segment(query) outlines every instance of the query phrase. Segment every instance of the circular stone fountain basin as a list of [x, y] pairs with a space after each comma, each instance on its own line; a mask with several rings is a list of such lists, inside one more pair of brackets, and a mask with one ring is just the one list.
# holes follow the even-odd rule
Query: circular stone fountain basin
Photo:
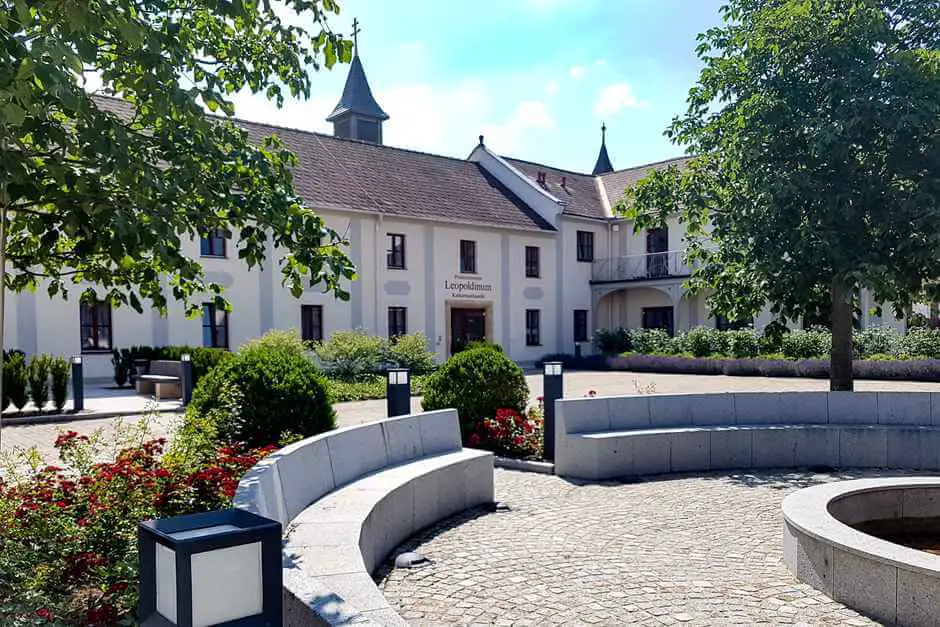
[[785, 563], [798, 579], [825, 593], [832, 598], [884, 623], [908, 626], [936, 626], [940, 617], [940, 556], [928, 551], [940, 545], [940, 477], [895, 477], [844, 481], [819, 485], [799, 490], [783, 500]]

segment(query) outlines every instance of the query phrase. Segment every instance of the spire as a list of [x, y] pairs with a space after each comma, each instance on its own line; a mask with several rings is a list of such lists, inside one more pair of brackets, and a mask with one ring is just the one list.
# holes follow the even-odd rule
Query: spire
[[364, 72], [358, 53], [358, 35], [360, 31], [358, 20], [354, 20], [353, 26], [354, 54], [341, 98], [331, 114], [327, 118], [327, 122], [336, 122], [340, 118], [352, 114], [368, 118], [377, 121], [384, 121], [389, 117], [381, 108], [375, 100], [373, 96]]
[[602, 132], [602, 141], [600, 151], [596, 163], [592, 172], [595, 176], [606, 173], [613, 172], [614, 170], [606, 148], [606, 125], [602, 122], [601, 130]]

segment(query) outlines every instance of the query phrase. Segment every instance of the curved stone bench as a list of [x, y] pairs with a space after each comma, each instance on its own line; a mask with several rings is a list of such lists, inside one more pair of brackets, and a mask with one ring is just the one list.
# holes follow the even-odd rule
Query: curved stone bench
[[632, 475], [752, 468], [792, 468], [818, 466], [929, 469], [940, 469], [940, 393], [920, 392], [778, 392], [680, 395], [647, 395], [557, 400], [555, 470], [558, 476], [594, 480]]
[[940, 556], [906, 547], [867, 534], [848, 526], [876, 520], [940, 518], [940, 477], [906, 477], [850, 480], [819, 485], [797, 491], [784, 498], [782, 509], [785, 522], [783, 544], [784, 562], [799, 580], [812, 586], [834, 599], [885, 623], [917, 627], [936, 626], [940, 617]]
[[284, 526], [284, 625], [328, 625], [353, 622], [389, 625], [406, 624], [385, 600], [370, 576], [396, 546], [421, 529], [466, 509], [494, 501], [492, 453], [462, 448], [456, 410], [441, 410], [331, 431], [290, 445], [259, 462], [239, 483], [234, 506], [280, 521]]

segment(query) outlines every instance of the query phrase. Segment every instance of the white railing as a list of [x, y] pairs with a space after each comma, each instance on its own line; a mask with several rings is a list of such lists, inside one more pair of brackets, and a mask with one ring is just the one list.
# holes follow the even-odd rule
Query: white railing
[[608, 258], [597, 260], [593, 263], [592, 276], [594, 281], [623, 281], [663, 279], [675, 277], [685, 277], [691, 275], [691, 268], [686, 262], [685, 257], [686, 251], [683, 250]]

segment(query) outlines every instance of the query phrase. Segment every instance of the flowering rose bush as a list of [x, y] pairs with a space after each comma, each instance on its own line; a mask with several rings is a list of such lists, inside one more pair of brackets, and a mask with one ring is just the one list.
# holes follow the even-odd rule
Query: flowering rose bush
[[137, 599], [137, 523], [142, 520], [229, 507], [240, 477], [254, 464], [277, 447], [249, 450], [237, 445], [221, 447], [198, 469], [164, 461], [162, 456], [166, 442], [163, 438], [145, 440], [117, 451], [113, 461], [99, 462], [94, 439], [70, 430], [60, 435], [55, 443], [62, 466], [33, 466], [0, 485], [0, 624], [7, 626], [44, 624], [98, 626], [133, 623]]
[[519, 458], [533, 458], [541, 456], [543, 445], [543, 414], [541, 408], [530, 408], [525, 415], [513, 409], [497, 409], [494, 418], [485, 418], [475, 423], [466, 440], [467, 446], [489, 450], [501, 456]]

